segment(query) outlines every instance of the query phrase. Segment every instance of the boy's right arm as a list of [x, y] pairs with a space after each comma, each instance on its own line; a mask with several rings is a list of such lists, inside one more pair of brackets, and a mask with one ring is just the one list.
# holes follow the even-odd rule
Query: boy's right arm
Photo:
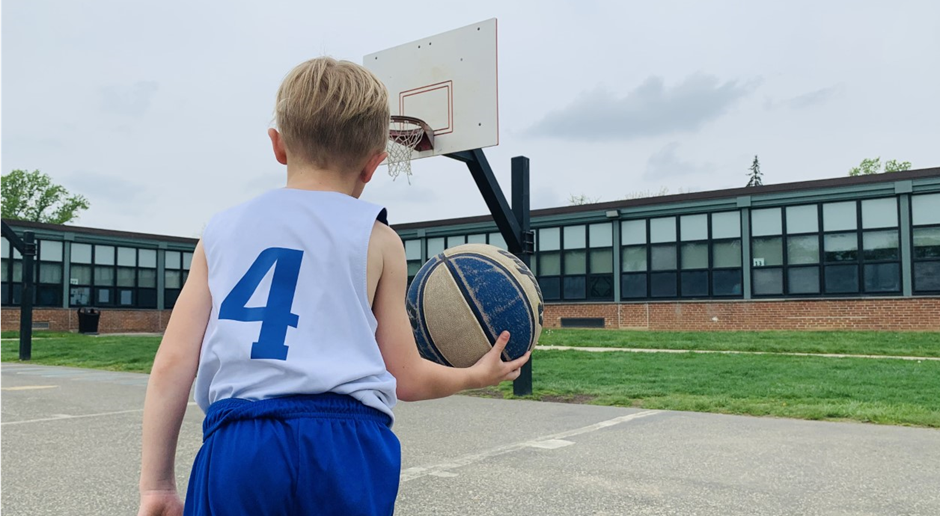
[[503, 381], [517, 379], [523, 364], [529, 359], [530, 353], [510, 362], [502, 362], [501, 354], [509, 340], [509, 332], [503, 332], [491, 350], [473, 366], [468, 368], [450, 368], [422, 358], [418, 352], [413, 332], [405, 307], [407, 280], [407, 264], [402, 241], [394, 231], [386, 226], [379, 226], [377, 243], [382, 246], [383, 268], [378, 284], [373, 304], [373, 311], [378, 322], [376, 337], [388, 370], [397, 379], [397, 397], [405, 402], [445, 397], [463, 390], [495, 385]]
[[176, 303], [160, 346], [155, 357], [148, 385], [144, 407], [140, 488], [141, 500], [140, 515], [182, 514], [182, 504], [177, 493], [175, 471], [175, 457], [179, 432], [197, 369], [201, 346], [211, 311], [211, 297], [208, 285], [208, 269], [201, 242], [195, 249], [189, 275]]

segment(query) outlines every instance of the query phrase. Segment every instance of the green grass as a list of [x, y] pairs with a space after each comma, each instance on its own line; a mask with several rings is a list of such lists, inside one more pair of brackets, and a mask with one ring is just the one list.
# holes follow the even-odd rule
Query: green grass
[[[531, 399], [662, 409], [827, 420], [846, 420], [884, 424], [940, 427], [940, 361], [747, 355], [640, 353], [594, 353], [579, 351], [537, 351], [534, 356], [534, 393]], [[847, 342], [866, 342], [866, 354], [873, 354], [880, 339], [882, 354], [932, 355], [919, 350], [935, 350], [936, 334], [913, 334], [916, 338], [906, 339], [907, 334], [855, 333], [647, 333], [571, 330], [553, 330], [548, 339], [576, 338], [584, 345], [616, 345], [616, 336], [629, 340], [630, 347], [751, 350], [762, 351], [806, 351], [813, 348], [832, 353]], [[90, 336], [36, 331], [31, 363], [148, 373], [161, 338], [128, 336]], [[18, 341], [4, 340], [0, 349], [4, 361], [18, 361]], [[477, 395], [511, 397], [512, 385], [506, 382], [498, 388], [469, 392]], [[608, 339], [603, 343], [585, 338], [597, 334]], [[790, 341], [805, 344], [800, 348], [784, 346]], [[896, 351], [902, 343], [909, 351]], [[636, 339], [642, 339], [646, 346], [638, 345]], [[4, 338], [16, 337], [4, 331]]]
[[[848, 420], [885, 424], [940, 427], [940, 362], [899, 360], [749, 355], [596, 353], [576, 351], [536, 351], [533, 360], [533, 399], [552, 401], [575, 401], [595, 404], [659, 409], [784, 417], [819, 420]], [[512, 386], [506, 382], [497, 390], [474, 391], [482, 395], [511, 396]]]
[[[67, 333], [35, 332], [32, 344], [32, 364], [51, 365], [133, 372], [150, 372], [155, 354], [160, 342], [160, 337], [94, 336]], [[15, 340], [4, 340], [0, 346], [0, 359], [5, 362], [18, 360], [19, 343]], [[12, 338], [18, 335], [7, 337], [7, 332], [3, 332], [3, 339]]]
[[940, 333], [934, 332], [760, 332], [656, 332], [576, 329], [548, 329], [543, 331], [539, 344], [544, 345], [586, 347], [618, 347], [652, 349], [722, 350], [744, 351], [816, 353], [940, 357]]
[[[33, 332], [33, 338], [64, 337], [70, 336], [75, 334], [68, 332], [56, 332], [41, 330]], [[19, 331], [11, 330], [5, 330], [0, 333], [0, 338], [5, 339], [19, 338]]]

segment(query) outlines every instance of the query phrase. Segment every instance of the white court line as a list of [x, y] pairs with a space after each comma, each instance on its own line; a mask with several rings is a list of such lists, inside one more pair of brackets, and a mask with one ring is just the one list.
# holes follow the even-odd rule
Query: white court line
[[[137, 409], [81, 415], [76, 415], [58, 414], [53, 417], [43, 418], [30, 420], [6, 422], [0, 423], [2, 426], [54, 421], [89, 418], [110, 416], [115, 415], [134, 413], [139, 413], [143, 412], [143, 408]], [[191, 402], [186, 405], [189, 406], [196, 405], [196, 402]]]
[[31, 420], [7, 422], [0, 423], [2, 426], [23, 424], [32, 423], [76, 419], [98, 417], [122, 414], [141, 412], [144, 410], [142, 409], [133, 409], [135, 410], [130, 410], [110, 412], [81, 415], [73, 415], [61, 414], [54, 417], [35, 419]]
[[587, 426], [541, 437], [531, 440], [498, 447], [481, 452], [462, 456], [443, 463], [426, 466], [413, 467], [402, 470], [400, 477], [400, 482], [405, 482], [427, 476], [444, 477], [457, 476], [448, 470], [462, 467], [494, 457], [532, 447], [545, 449], [557, 448], [556, 443], [546, 444], [551, 441], [558, 441], [570, 437], [595, 431], [636, 419], [646, 417], [660, 413], [660, 411], [648, 410], [615, 418]]

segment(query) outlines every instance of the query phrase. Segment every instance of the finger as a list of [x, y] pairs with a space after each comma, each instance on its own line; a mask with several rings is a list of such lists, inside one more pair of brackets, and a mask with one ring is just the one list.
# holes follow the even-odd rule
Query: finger
[[531, 355], [531, 351], [527, 351], [524, 355], [512, 361], [505, 363], [506, 367], [512, 370], [520, 369], [529, 359]]
[[509, 372], [504, 378], [506, 380], [512, 381], [517, 379], [520, 375], [521, 374], [521, 370], [517, 369], [514, 370]]
[[497, 340], [494, 344], [493, 349], [497, 354], [501, 354], [504, 350], [509, 341], [510, 337], [510, 333], [507, 331], [503, 331], [500, 335]]

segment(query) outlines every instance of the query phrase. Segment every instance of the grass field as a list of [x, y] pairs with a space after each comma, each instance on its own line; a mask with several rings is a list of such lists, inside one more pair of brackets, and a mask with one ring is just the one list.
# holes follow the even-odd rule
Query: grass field
[[691, 332], [650, 332], [572, 329], [556, 330], [544, 330], [540, 341], [540, 345], [587, 347], [612, 347], [654, 349], [712, 350], [841, 354], [940, 357], [940, 333], [920, 332]]
[[[90, 336], [66, 333], [35, 332], [32, 347], [32, 363], [47, 365], [65, 366], [120, 371], [149, 373], [153, 363], [153, 359], [160, 342], [160, 337], [116, 336]], [[19, 344], [17, 340], [5, 340], [18, 338], [18, 332], [5, 332], [0, 349], [0, 359], [5, 362], [18, 360]]]
[[[783, 355], [719, 355], [656, 353], [599, 353], [551, 350], [534, 353], [533, 399], [649, 408], [813, 419], [840, 420], [940, 428], [940, 361], [787, 356]], [[940, 333], [785, 332], [751, 333], [662, 333], [573, 330], [551, 330], [540, 343], [550, 345], [781, 352], [838, 353], [934, 357], [939, 355]], [[33, 344], [32, 363], [137, 372], [149, 372], [160, 337], [94, 336], [37, 332]], [[469, 395], [511, 397], [512, 384], [506, 383], [498, 388], [470, 391]], [[17, 361], [18, 344], [15, 340], [2, 341], [2, 361]], [[3, 332], [4, 340], [16, 337], [15, 332]]]
[[[645, 353], [592, 353], [576, 351], [545, 351], [534, 354], [533, 399], [674, 410], [866, 422], [940, 427], [940, 361], [908, 361], [887, 359], [833, 358], [760, 355], [653, 354]], [[511, 396], [512, 386], [507, 383], [496, 389], [476, 391], [479, 395]]]

